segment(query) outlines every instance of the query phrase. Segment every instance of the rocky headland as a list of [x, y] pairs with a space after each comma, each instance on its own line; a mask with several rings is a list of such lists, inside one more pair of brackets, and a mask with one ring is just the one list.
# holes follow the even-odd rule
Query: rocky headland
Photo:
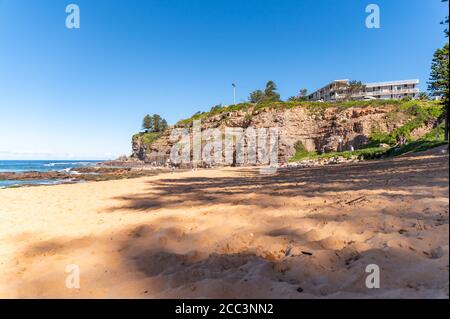
[[[236, 106], [224, 107], [218, 111], [198, 113], [189, 119], [183, 120], [161, 133], [139, 133], [133, 136], [131, 158], [143, 162], [163, 165], [171, 163], [170, 153], [177, 140], [171, 140], [171, 134], [174, 129], [188, 129], [192, 137], [193, 120], [201, 120], [201, 131], [218, 127], [223, 133], [226, 128], [277, 128], [279, 133], [278, 157], [280, 164], [285, 164], [293, 160], [298, 152], [321, 154], [356, 151], [370, 147], [389, 148], [398, 146], [398, 139], [403, 138], [407, 143], [417, 140], [428, 134], [437, 126], [438, 108], [433, 102], [426, 101], [354, 101], [341, 103], [297, 102], [278, 102], [262, 107], [254, 104], [246, 103]], [[330, 162], [328, 158], [327, 161], [315, 161], [317, 162]], [[244, 161], [243, 165], [249, 165]]]

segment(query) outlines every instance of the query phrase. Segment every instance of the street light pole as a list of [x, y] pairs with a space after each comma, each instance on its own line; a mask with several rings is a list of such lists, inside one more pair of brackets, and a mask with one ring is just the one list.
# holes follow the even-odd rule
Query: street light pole
[[233, 90], [233, 105], [236, 105], [236, 86], [233, 82], [232, 84]]

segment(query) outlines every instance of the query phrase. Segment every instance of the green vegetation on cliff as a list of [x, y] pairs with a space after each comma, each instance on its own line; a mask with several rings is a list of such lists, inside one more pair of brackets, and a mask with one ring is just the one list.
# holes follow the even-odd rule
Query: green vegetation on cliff
[[159, 114], [155, 114], [151, 117], [148, 113], [143, 119], [142, 125], [142, 129], [147, 133], [151, 132], [155, 133], [156, 132], [161, 132], [167, 129], [168, 127], [167, 121], [160, 116]]
[[133, 135], [132, 138], [132, 143], [137, 144], [139, 143], [147, 148], [149, 148], [154, 142], [160, 138], [162, 134], [168, 127], [167, 121], [157, 114], [150, 116], [148, 113], [143, 119], [142, 123], [142, 127], [143, 131]]
[[[442, 105], [437, 102], [424, 99], [418, 100], [411, 100], [411, 98], [406, 98], [402, 100], [381, 100], [359, 101], [348, 100], [340, 102], [329, 102], [307, 101], [307, 89], [301, 89], [298, 95], [290, 98], [286, 101], [282, 101], [277, 91], [277, 85], [272, 81], [268, 81], [264, 90], [259, 89], [251, 92], [248, 101], [230, 106], [215, 105], [208, 111], [200, 111], [196, 113], [189, 118], [181, 120], [177, 124], [187, 124], [195, 120], [199, 120], [236, 111], [245, 111], [250, 116], [254, 115], [260, 110], [285, 110], [300, 107], [305, 108], [318, 115], [322, 115], [327, 108], [336, 107], [338, 112], [353, 107], [384, 107], [389, 106], [398, 108], [399, 113], [409, 109], [420, 109], [431, 105], [437, 109], [443, 109]], [[352, 81], [348, 88], [351, 92], [353, 87], [357, 92], [364, 85], [358, 81]]]
[[423, 151], [442, 145], [447, 144], [447, 143], [444, 139], [444, 123], [439, 126], [415, 141], [412, 141], [400, 146], [385, 147], [371, 146], [353, 151], [336, 152], [332, 152], [320, 154], [316, 152], [307, 152], [306, 149], [296, 147], [296, 154], [288, 161], [295, 162], [303, 160], [326, 159], [330, 159], [336, 157], [342, 157], [348, 159], [357, 157], [356, 158], [368, 160], [373, 159], [385, 158], [397, 156], [407, 153], [411, 153]]
[[295, 162], [303, 160], [328, 159], [336, 157], [342, 157], [348, 159], [354, 157], [367, 159], [371, 159], [381, 157], [387, 149], [380, 147], [369, 147], [371, 148], [366, 148], [353, 151], [336, 152], [332, 152], [320, 154], [316, 152], [298, 152], [288, 161]]
[[348, 159], [355, 158], [367, 160], [385, 158], [397, 156], [407, 153], [411, 153], [423, 151], [442, 145], [447, 144], [444, 140], [434, 140], [420, 139], [399, 147], [384, 148], [380, 147], [370, 147], [353, 151], [334, 152], [319, 154], [315, 152], [303, 153], [297, 153], [288, 161], [295, 162], [305, 160], [326, 159], [330, 159], [336, 157], [342, 157]]
[[199, 120], [209, 118], [218, 115], [225, 114], [236, 111], [246, 111], [250, 116], [261, 110], [284, 110], [296, 108], [303, 108], [307, 109], [312, 113], [319, 115], [323, 114], [327, 108], [337, 108], [338, 112], [354, 107], [364, 108], [365, 107], [385, 107], [390, 106], [394, 108], [396, 112], [414, 115], [414, 112], [422, 111], [426, 113], [433, 113], [442, 112], [442, 107], [437, 101], [427, 101], [413, 100], [409, 101], [403, 100], [383, 100], [361, 101], [329, 102], [303, 101], [294, 100], [289, 101], [264, 101], [257, 103], [246, 102], [228, 106], [217, 105], [211, 108], [211, 110], [206, 112], [198, 112], [189, 118], [179, 121], [178, 124], [187, 124], [195, 120]]
[[[369, 136], [369, 141], [365, 147], [354, 151], [334, 152], [319, 154], [316, 152], [307, 152], [305, 148], [297, 142], [295, 145], [296, 154], [289, 160], [293, 162], [308, 159], [327, 159], [335, 157], [351, 158], [356, 157], [362, 159], [372, 159], [396, 156], [406, 153], [421, 151], [447, 143], [444, 140], [444, 124], [440, 125], [420, 138], [414, 139], [412, 136], [413, 131], [423, 126], [429, 121], [435, 121], [441, 117], [443, 112], [442, 107], [439, 102], [431, 101], [400, 101], [396, 100], [394, 101], [373, 101], [363, 102], [363, 105], [369, 105], [373, 106], [374, 102], [380, 106], [383, 105], [382, 102], [396, 106], [385, 115], [393, 122], [409, 119], [405, 124], [390, 132], [378, 132], [376, 131]], [[358, 102], [353, 101], [344, 103], [339, 107], [359, 106], [363, 106]], [[398, 146], [398, 142], [402, 137], [406, 143]], [[388, 144], [384, 147], [380, 147], [380, 144]]]
[[438, 103], [428, 102], [411, 101], [400, 105], [396, 111], [387, 114], [395, 120], [395, 116], [399, 116], [400, 113], [413, 118], [402, 126], [389, 133], [378, 132], [374, 132], [369, 138], [371, 145], [377, 145], [381, 143], [392, 145], [396, 144], [399, 138], [402, 137], [406, 139], [406, 141], [411, 142], [413, 141], [411, 134], [414, 130], [419, 128], [429, 121], [438, 119], [442, 114], [442, 108]]
[[138, 140], [139, 139], [142, 144], [148, 147], [152, 145], [162, 134], [162, 132], [141, 132], [134, 135], [133, 135], [132, 139], [133, 143], [136, 143]]

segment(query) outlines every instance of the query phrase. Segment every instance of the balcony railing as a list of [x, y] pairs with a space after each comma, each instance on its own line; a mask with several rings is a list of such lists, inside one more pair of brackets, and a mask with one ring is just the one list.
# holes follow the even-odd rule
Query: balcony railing
[[417, 88], [408, 88], [410, 89], [392, 90], [382, 90], [367, 92], [359, 92], [355, 94], [351, 95], [354, 97], [368, 96], [385, 95], [392, 95], [409, 94], [413, 94], [418, 93], [421, 91]]

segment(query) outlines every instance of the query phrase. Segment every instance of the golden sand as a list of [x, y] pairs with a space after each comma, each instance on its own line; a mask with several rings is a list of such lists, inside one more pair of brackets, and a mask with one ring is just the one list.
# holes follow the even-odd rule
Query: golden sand
[[[0, 190], [0, 297], [77, 298], [104, 298], [115, 297], [154, 298], [178, 297], [205, 298], [330, 298], [403, 297], [448, 298], [448, 251], [449, 239], [448, 216], [448, 156], [436, 151], [387, 160], [306, 169], [294, 168], [279, 169], [275, 175], [260, 175], [257, 168], [232, 168], [170, 173], [136, 179]], [[368, 289], [365, 284], [368, 264], [377, 264], [381, 272], [380, 289]], [[67, 265], [76, 264], [80, 270], [80, 288], [66, 288]]]

